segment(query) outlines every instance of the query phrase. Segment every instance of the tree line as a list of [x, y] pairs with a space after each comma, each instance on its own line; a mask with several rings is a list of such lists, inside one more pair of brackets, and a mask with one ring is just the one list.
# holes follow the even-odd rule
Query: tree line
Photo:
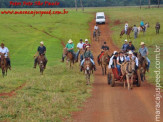
[[[0, 0], [0, 8], [38, 8], [47, 7], [45, 8], [51, 7], [49, 8], [56, 7], [61, 7], [59, 8], [68, 7], [76, 7], [76, 11], [78, 7], [82, 7], [83, 11], [84, 9], [84, 7], [99, 7], [116, 6], [133, 6], [146, 5], [148, 4], [150, 8], [151, 3], [152, 4], [156, 5], [163, 4], [163, 1], [161, 0]], [[11, 1], [16, 2], [24, 2], [22, 1], [30, 2], [34, 2], [39, 1], [44, 2], [46, 1], [53, 2], [57, 1], [60, 2], [59, 6], [33, 6], [35, 5], [29, 6], [10, 6], [9, 2]]]

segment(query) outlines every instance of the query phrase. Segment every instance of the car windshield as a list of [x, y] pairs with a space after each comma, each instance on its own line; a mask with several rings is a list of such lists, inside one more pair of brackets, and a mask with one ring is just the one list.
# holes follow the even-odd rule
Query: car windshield
[[97, 16], [97, 19], [104, 19], [104, 16]]

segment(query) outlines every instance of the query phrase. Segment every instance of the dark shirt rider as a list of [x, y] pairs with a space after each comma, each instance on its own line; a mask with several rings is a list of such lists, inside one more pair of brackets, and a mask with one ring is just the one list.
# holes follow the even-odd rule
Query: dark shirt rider
[[45, 61], [44, 65], [45, 63], [44, 67], [45, 66], [44, 68], [46, 68], [47, 61], [48, 61], [45, 55], [46, 51], [46, 46], [45, 48], [44, 44], [42, 40], [40, 43], [40, 45], [37, 50], [37, 53], [33, 56], [36, 57], [34, 63], [34, 67], [35, 69], [38, 62], [38, 53], [40, 55], [44, 55]]

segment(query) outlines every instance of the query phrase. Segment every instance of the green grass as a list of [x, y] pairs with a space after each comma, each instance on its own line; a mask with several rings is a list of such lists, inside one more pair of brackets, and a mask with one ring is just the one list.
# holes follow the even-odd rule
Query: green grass
[[[151, 63], [150, 73], [147, 72], [148, 82], [154, 83], [155, 77], [153, 72], [155, 69], [155, 64], [154, 45], [156, 44], [162, 46], [163, 31], [161, 30], [159, 35], [156, 36], [154, 27], [156, 22], [159, 21], [162, 26], [163, 16], [162, 8], [158, 9], [154, 8], [150, 9], [144, 9], [140, 10], [137, 8], [87, 8], [84, 13], [80, 11], [76, 13], [73, 9], [69, 9], [69, 15], [56, 15], [52, 16], [46, 15], [33, 17], [30, 15], [1, 15], [0, 18], [0, 42], [4, 42], [9, 49], [11, 56], [12, 70], [8, 72], [8, 76], [4, 78], [0, 75], [0, 93], [8, 92], [25, 83], [27, 84], [20, 90], [16, 91], [16, 95], [8, 98], [4, 97], [0, 97], [0, 121], [6, 120], [11, 121], [62, 121], [66, 118], [71, 121], [71, 112], [76, 111], [83, 101], [90, 96], [91, 87], [85, 85], [85, 76], [79, 72], [79, 66], [75, 65], [73, 70], [68, 69], [65, 64], [60, 63], [62, 51], [61, 41], [66, 42], [71, 38], [76, 45], [80, 38], [84, 39], [86, 38], [90, 39], [89, 22], [94, 18], [92, 13], [99, 11], [104, 11], [109, 18], [109, 25], [113, 31], [112, 36], [113, 41], [120, 49], [126, 37], [119, 38], [120, 31], [124, 28], [124, 22], [128, 20], [129, 26], [134, 24], [138, 25], [141, 19], [150, 23], [150, 29], [149, 27], [145, 36], [140, 34], [139, 38], [135, 40], [133, 38], [133, 32], [131, 39], [138, 50], [141, 40], [146, 43], [149, 50]], [[47, 48], [47, 52], [48, 64], [43, 76], [41, 76], [38, 69], [33, 69], [33, 56], [36, 52], [40, 41], [44, 41]], [[122, 24], [115, 26], [114, 23], [115, 20], [120, 20]], [[91, 77], [91, 82], [93, 82], [93, 77]], [[161, 74], [161, 81], [163, 77]], [[51, 36], [47, 35], [48, 32]], [[162, 63], [161, 68], [162, 70]]]
[[[79, 72], [79, 67], [76, 63], [73, 70], [67, 68], [66, 64], [63, 64], [60, 62], [62, 53], [62, 49], [61, 40], [65, 43], [71, 38], [76, 45], [78, 43], [80, 38], [89, 38], [90, 33], [88, 24], [92, 19], [93, 16], [91, 16], [87, 13], [83, 13], [81, 12], [77, 13], [70, 10], [68, 15], [61, 15], [53, 16], [45, 15], [41, 17], [39, 15], [34, 17], [27, 15], [1, 15], [0, 30], [4, 30], [0, 34], [0, 42], [4, 42], [7, 47], [9, 48], [11, 56], [12, 70], [8, 72], [8, 76], [4, 78], [0, 75], [0, 93], [4, 93], [9, 92], [13, 90], [24, 83], [27, 84], [20, 90], [16, 91], [16, 95], [12, 97], [8, 98], [4, 97], [0, 97], [0, 121], [4, 120], [13, 121], [55, 121], [61, 121], [65, 118], [70, 118], [72, 111], [76, 111], [81, 104], [86, 98], [90, 96], [91, 87], [86, 85], [85, 75]], [[40, 41], [44, 41], [47, 51], [48, 64], [43, 76], [41, 76], [38, 69], [32, 69], [34, 60], [33, 56], [36, 52]], [[93, 76], [90, 81], [93, 82]], [[53, 36], [45, 34], [48, 33]]]

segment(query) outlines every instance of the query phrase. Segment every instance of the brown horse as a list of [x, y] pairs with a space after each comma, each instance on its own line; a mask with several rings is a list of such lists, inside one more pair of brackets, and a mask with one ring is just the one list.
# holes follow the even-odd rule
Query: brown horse
[[72, 68], [72, 64], [74, 64], [74, 58], [72, 53], [67, 50], [67, 48], [64, 48], [63, 51], [63, 56], [66, 56], [67, 65], [69, 61], [70, 63], [70, 68]]
[[[127, 32], [126, 36], [127, 34], [127, 39], [129, 37], [130, 39], [130, 34], [132, 30], [133, 27], [128, 27]], [[125, 34], [125, 30], [122, 30], [120, 34], [120, 38]]]
[[103, 54], [100, 61], [101, 62], [100, 65], [101, 63], [102, 73], [104, 75], [106, 75], [106, 69], [109, 63], [110, 56], [109, 58], [108, 51], [106, 49], [104, 52], [104, 56]]
[[7, 77], [7, 73], [8, 67], [7, 62], [4, 54], [1, 54], [1, 59], [0, 66], [2, 70], [2, 74], [4, 78], [5, 75], [5, 73]]
[[45, 59], [44, 55], [39, 55], [37, 59], [38, 60], [38, 64], [40, 69], [40, 74], [43, 75], [43, 72], [45, 68]]
[[145, 80], [145, 76], [147, 69], [148, 62], [147, 61], [145, 57], [141, 56], [141, 54], [138, 55], [139, 66], [138, 67], [140, 71], [141, 80], [144, 81]]
[[87, 82], [87, 85], [91, 84], [90, 83], [90, 76], [92, 71], [93, 73], [93, 67], [91, 62], [89, 58], [86, 58], [84, 63], [84, 67], [82, 68], [85, 70], [83, 70], [85, 74]]
[[93, 34], [93, 38], [94, 40], [99, 42], [100, 32], [99, 28], [98, 30], [94, 30]]

